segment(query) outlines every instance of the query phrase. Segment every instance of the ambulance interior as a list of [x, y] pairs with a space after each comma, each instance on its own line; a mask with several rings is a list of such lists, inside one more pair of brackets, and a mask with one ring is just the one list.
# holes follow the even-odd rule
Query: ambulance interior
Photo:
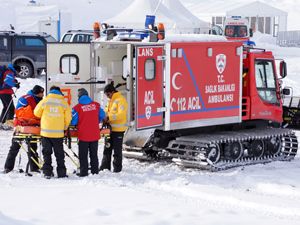
[[95, 76], [98, 81], [105, 81], [105, 84], [98, 84], [94, 86], [95, 90], [95, 100], [99, 101], [102, 106], [106, 106], [108, 100], [104, 93], [104, 86], [112, 82], [117, 89], [117, 90], [121, 92], [123, 96], [127, 98], [128, 106], [128, 122], [134, 120], [133, 115], [134, 105], [133, 107], [135, 93], [133, 87], [133, 74], [134, 67], [133, 52], [133, 48], [131, 44], [117, 43], [108, 43], [103, 42], [99, 43], [95, 43], [94, 47], [94, 51], [95, 55], [94, 60]]

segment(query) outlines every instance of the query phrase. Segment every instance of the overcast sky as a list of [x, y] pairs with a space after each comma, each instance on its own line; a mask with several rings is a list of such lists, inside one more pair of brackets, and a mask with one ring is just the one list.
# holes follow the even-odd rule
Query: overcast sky
[[[88, 26], [92, 26], [94, 21], [100, 21], [114, 16], [127, 7], [133, 0], [37, 0], [38, 3], [49, 4], [56, 4], [64, 9], [72, 12], [73, 22], [73, 28], [81, 27], [87, 29]], [[206, 11], [218, 12], [236, 8], [240, 6], [255, 1], [253, 0], [181, 0], [195, 15], [201, 18], [201, 14], [208, 12]], [[260, 1], [277, 8], [288, 12], [288, 30], [300, 30], [300, 0], [260, 0]], [[0, 3], [8, 3], [14, 2], [16, 6], [28, 4], [29, 0], [0, 0]], [[1, 20], [5, 19], [1, 15]], [[7, 14], [7, 12], [2, 11], [5, 9], [0, 10]]]

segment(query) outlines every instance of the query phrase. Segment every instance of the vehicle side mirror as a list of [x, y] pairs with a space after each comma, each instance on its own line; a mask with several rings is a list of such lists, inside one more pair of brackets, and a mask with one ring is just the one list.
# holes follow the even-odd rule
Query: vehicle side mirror
[[291, 90], [289, 88], [285, 88], [282, 90], [282, 94], [285, 95], [290, 95], [291, 94]]
[[280, 76], [283, 78], [287, 76], [287, 66], [285, 61], [281, 61], [280, 64]]
[[252, 37], [253, 37], [253, 29], [251, 27], [249, 30], [249, 36]]

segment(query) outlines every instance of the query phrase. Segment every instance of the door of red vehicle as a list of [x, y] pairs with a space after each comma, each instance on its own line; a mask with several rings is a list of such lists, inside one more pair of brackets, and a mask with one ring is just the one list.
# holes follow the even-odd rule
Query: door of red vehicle
[[136, 95], [136, 130], [151, 128], [161, 126], [163, 125], [163, 109], [162, 111], [163, 103], [163, 63], [162, 59], [163, 51], [163, 46], [140, 46], [136, 48], [137, 56], [137, 60]]
[[274, 58], [271, 52], [254, 52], [249, 54], [249, 58], [252, 71], [250, 71], [251, 86], [251, 120], [264, 120], [275, 121], [281, 124], [282, 120], [282, 105], [279, 87], [278, 79], [276, 73]]

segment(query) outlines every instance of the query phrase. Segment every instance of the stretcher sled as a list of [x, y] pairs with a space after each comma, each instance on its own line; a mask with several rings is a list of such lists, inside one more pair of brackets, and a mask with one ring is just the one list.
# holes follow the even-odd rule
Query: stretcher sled
[[[14, 129], [13, 139], [19, 144], [22, 150], [28, 154], [28, 152], [33, 151], [34, 151], [31, 147], [31, 143], [40, 143], [41, 141], [40, 130], [41, 130], [39, 126], [27, 126], [17, 125]], [[78, 170], [79, 168], [79, 159], [78, 154], [75, 153], [72, 149], [72, 143], [76, 143], [77, 145], [78, 139], [78, 131], [76, 127], [70, 126], [66, 132], [65, 133], [64, 142], [67, 146], [68, 148], [66, 149], [64, 148], [65, 155], [69, 158], [76, 167]], [[111, 128], [107, 127], [102, 127], [100, 130], [100, 138], [104, 138], [106, 139], [110, 137]], [[34, 160], [31, 156], [31, 160], [33, 160], [36, 165], [41, 169], [43, 164], [43, 160], [39, 157], [38, 156], [38, 161]], [[26, 175], [30, 175], [31, 176], [29, 172], [28, 171], [29, 162], [28, 161], [26, 168]]]
[[38, 126], [21, 126], [19, 125], [15, 127], [15, 133], [21, 135], [33, 135], [40, 136], [40, 127]]
[[[40, 136], [40, 127], [38, 126], [16, 126], [15, 129], [15, 133], [19, 135], [24, 135], [26, 136], [31, 135]], [[77, 138], [78, 136], [78, 131], [76, 127], [72, 127], [72, 126], [66, 131], [65, 136], [68, 137]], [[111, 131], [110, 128], [106, 127], [100, 129], [100, 137], [104, 137], [109, 136]]]

